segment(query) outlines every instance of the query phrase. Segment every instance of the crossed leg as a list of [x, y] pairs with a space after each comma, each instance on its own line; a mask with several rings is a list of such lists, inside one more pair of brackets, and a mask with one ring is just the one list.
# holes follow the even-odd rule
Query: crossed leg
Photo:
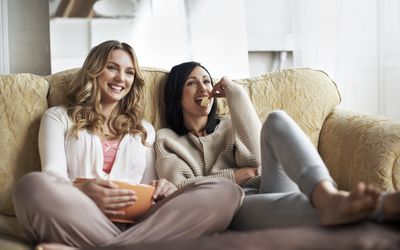
[[[74, 247], [83, 247], [125, 245], [142, 242], [166, 240], [195, 238], [204, 235], [224, 231], [228, 226], [241, 201], [243, 194], [240, 188], [230, 181], [223, 179], [204, 180], [192, 183], [181, 189], [154, 205], [147, 215], [123, 233], [107, 218], [90, 198], [85, 195], [78, 189], [69, 184], [61, 183], [45, 173], [36, 173], [27, 174], [18, 182], [14, 192], [14, 201], [17, 217], [30, 239], [43, 243], [38, 245], [39, 249], [74, 249]], [[47, 245], [43, 242], [52, 242]]]

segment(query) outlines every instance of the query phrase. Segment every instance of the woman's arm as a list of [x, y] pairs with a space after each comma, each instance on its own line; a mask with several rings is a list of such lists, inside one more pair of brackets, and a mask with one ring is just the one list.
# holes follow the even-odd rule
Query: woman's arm
[[56, 176], [62, 178], [63, 180], [70, 181], [68, 176], [66, 159], [65, 152], [65, 136], [67, 129], [67, 125], [63, 117], [61, 108], [52, 108], [47, 110], [42, 117], [39, 132], [38, 144], [42, 171]]
[[178, 188], [180, 188], [190, 183], [200, 180], [215, 178], [225, 178], [235, 182], [234, 169], [223, 169], [215, 171], [209, 175], [205, 176], [197, 173], [191, 167], [175, 154], [163, 155], [157, 154], [155, 166], [157, 173], [160, 178], [164, 178], [168, 180]]
[[155, 153], [153, 148], [152, 147], [147, 150], [146, 151], [146, 166], [145, 171], [143, 175], [142, 179], [140, 183], [145, 184], [151, 184], [154, 180], [158, 179], [158, 177], [155, 170]]
[[153, 126], [148, 122], [143, 120], [143, 122], [142, 123], [147, 132], [147, 136], [146, 143], [149, 144], [146, 150], [146, 165], [144, 173], [140, 183], [145, 184], [151, 184], [154, 180], [158, 179], [158, 177], [156, 173], [154, 163], [155, 165], [155, 152], [153, 146], [155, 139], [155, 130]]
[[260, 141], [261, 122], [253, 106], [248, 94], [240, 85], [236, 84], [227, 77], [223, 77], [214, 87], [211, 95], [217, 97], [226, 97], [227, 102], [231, 116], [233, 133], [232, 134], [235, 147], [235, 160], [238, 167], [251, 167], [258, 168], [261, 164]]

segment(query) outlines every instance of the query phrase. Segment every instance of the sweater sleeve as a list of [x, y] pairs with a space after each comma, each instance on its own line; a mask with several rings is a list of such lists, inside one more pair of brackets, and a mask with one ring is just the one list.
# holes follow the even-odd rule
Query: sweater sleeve
[[69, 181], [65, 152], [65, 136], [67, 129], [67, 125], [60, 112], [61, 108], [52, 108], [46, 111], [42, 117], [39, 132], [38, 144], [39, 148], [39, 152], [41, 161], [41, 165], [42, 171], [60, 177], [65, 180]]
[[233, 169], [224, 169], [216, 171], [211, 174], [207, 176], [195, 176], [188, 166], [181, 160], [178, 157], [170, 156], [168, 157], [157, 157], [156, 164], [155, 163], [157, 173], [160, 178], [164, 178], [168, 180], [172, 183], [178, 188], [183, 187], [188, 184], [199, 180], [221, 178], [231, 179], [234, 183], [234, 173]]
[[261, 164], [260, 139], [261, 123], [259, 118], [246, 91], [240, 85], [234, 84], [230, 84], [225, 90], [226, 97], [231, 116], [233, 133], [233, 141], [236, 149], [235, 152], [235, 160], [238, 167], [259, 167]]
[[181, 150], [171, 150], [171, 148], [166, 146], [164, 139], [157, 138], [155, 143], [156, 159], [155, 166], [157, 174], [160, 178], [165, 178], [175, 185], [178, 189], [188, 184], [199, 180], [208, 179], [223, 178], [228, 179], [234, 182], [235, 181], [234, 174], [234, 169], [214, 169], [209, 175], [205, 176], [203, 167], [199, 165], [195, 164], [189, 164], [183, 160], [180, 154]]

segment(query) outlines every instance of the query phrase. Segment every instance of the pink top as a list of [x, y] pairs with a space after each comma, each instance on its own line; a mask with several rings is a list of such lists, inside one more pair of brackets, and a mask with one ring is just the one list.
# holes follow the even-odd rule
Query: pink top
[[110, 173], [113, 166], [114, 161], [116, 156], [117, 151], [119, 148], [119, 146], [120, 140], [106, 140], [102, 142], [103, 152], [104, 163], [103, 167], [103, 171], [108, 174]]

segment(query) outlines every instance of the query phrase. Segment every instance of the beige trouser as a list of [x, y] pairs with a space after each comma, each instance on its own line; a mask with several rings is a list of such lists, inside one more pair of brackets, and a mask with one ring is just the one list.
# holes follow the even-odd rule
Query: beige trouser
[[61, 182], [54, 177], [44, 173], [36, 172], [25, 176], [18, 182], [14, 192], [14, 203], [17, 217], [27, 236], [35, 242], [55, 242], [77, 247], [126, 245], [142, 242], [193, 238], [226, 230], [240, 204], [243, 194], [239, 187], [227, 181], [219, 179], [199, 181], [189, 185], [177, 191], [172, 195], [154, 205], [146, 216], [123, 232], [107, 218], [91, 199], [71, 184]]

